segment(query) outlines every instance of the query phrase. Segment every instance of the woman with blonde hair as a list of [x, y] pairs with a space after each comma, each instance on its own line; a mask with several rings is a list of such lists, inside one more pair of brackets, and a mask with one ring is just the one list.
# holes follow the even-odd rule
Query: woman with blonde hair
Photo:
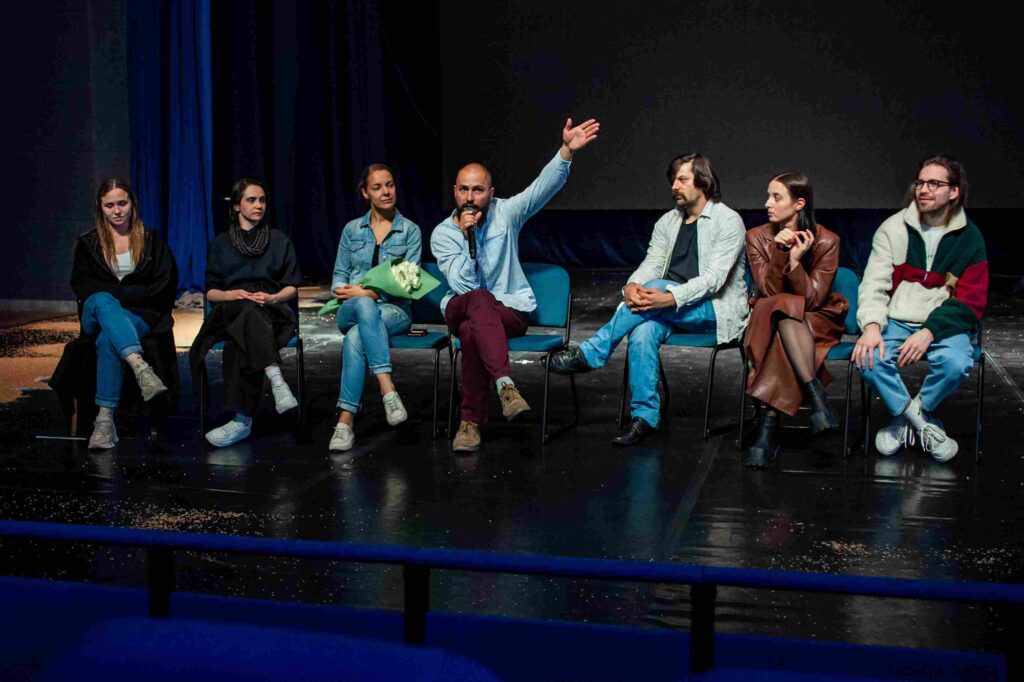
[[146, 335], [166, 332], [173, 327], [172, 311], [177, 287], [177, 268], [170, 250], [157, 231], [145, 228], [138, 211], [138, 202], [128, 182], [118, 178], [108, 178], [101, 183], [95, 196], [93, 229], [79, 236], [75, 244], [71, 286], [79, 302], [82, 332], [95, 340], [97, 356], [97, 379], [96, 402], [99, 410], [89, 442], [89, 449], [109, 449], [119, 442], [112, 415], [119, 402], [125, 363], [131, 368], [143, 399], [147, 401], [168, 390], [161, 379], [143, 357], [140, 339]]

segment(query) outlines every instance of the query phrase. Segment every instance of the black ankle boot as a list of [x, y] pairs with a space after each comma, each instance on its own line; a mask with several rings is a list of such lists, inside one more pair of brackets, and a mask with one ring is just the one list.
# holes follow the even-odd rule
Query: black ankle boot
[[829, 407], [825, 388], [819, 379], [816, 378], [804, 384], [805, 393], [812, 407], [813, 412], [811, 416], [810, 431], [813, 436], [826, 430], [839, 428], [839, 419], [837, 413]]
[[779, 415], [765, 413], [761, 421], [759, 433], [754, 443], [748, 450], [746, 467], [763, 468], [774, 466], [780, 449], [778, 442], [778, 432], [780, 420]]

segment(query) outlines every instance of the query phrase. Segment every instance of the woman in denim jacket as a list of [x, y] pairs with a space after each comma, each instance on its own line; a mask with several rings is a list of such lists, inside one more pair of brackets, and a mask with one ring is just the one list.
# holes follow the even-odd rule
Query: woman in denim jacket
[[388, 424], [394, 426], [404, 422], [408, 415], [394, 385], [389, 350], [389, 336], [406, 333], [411, 325], [411, 306], [409, 300], [392, 298], [361, 287], [358, 283], [369, 269], [390, 259], [400, 258], [418, 265], [421, 259], [422, 243], [419, 226], [404, 217], [396, 208], [397, 194], [392, 170], [384, 164], [372, 164], [363, 171], [358, 188], [371, 207], [367, 214], [346, 224], [342, 232], [332, 279], [333, 295], [342, 303], [337, 313], [338, 329], [345, 334], [338, 405], [340, 414], [329, 445], [330, 451], [348, 451], [354, 444], [353, 420], [359, 410], [367, 365], [376, 377], [380, 388]]

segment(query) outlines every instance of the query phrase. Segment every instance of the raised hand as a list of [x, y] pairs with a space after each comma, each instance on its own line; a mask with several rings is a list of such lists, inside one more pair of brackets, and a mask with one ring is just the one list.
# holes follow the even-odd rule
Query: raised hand
[[584, 147], [596, 138], [600, 128], [600, 124], [594, 119], [590, 119], [574, 127], [571, 118], [568, 118], [562, 133], [563, 147], [567, 150], [570, 155]]

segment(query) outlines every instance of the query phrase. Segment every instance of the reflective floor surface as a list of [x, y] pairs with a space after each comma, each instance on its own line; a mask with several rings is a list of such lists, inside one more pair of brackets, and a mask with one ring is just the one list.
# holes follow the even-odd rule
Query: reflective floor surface
[[[708, 350], [665, 348], [662, 354], [671, 389], [670, 413], [659, 436], [634, 448], [612, 448], [626, 348], [619, 348], [606, 369], [579, 377], [581, 424], [545, 447], [538, 436], [544, 367], [534, 357], [514, 355], [513, 376], [535, 410], [523, 424], [488, 423], [481, 452], [466, 457], [451, 453], [446, 439], [431, 439], [432, 353], [395, 351], [395, 380], [412, 418], [400, 428], [387, 427], [375, 388], [367, 387], [364, 413], [358, 419], [356, 447], [347, 454], [328, 454], [327, 445], [335, 418], [341, 339], [332, 321], [304, 312], [302, 330], [306, 344], [307, 430], [297, 440], [292, 416], [278, 416], [266, 399], [250, 441], [215, 451], [200, 441], [185, 354], [180, 355], [184, 396], [162, 439], [151, 440], [146, 416], [120, 418], [120, 444], [109, 452], [91, 453], [78, 441], [48, 438], [62, 435], [59, 405], [49, 390], [35, 390], [0, 408], [0, 517], [235, 534], [768, 568], [841, 574], [1010, 582], [1024, 582], [1024, 392], [1024, 303], [996, 281], [986, 327], [984, 460], [976, 464], [973, 441], [975, 374], [939, 411], [962, 451], [950, 464], [937, 464], [917, 449], [889, 458], [841, 454], [842, 432], [809, 439], [805, 431], [788, 432], [779, 468], [762, 472], [746, 470], [735, 446], [740, 364], [736, 350], [720, 354], [711, 415], [716, 435], [701, 438]], [[817, 596], [726, 588], [720, 591], [719, 630], [883, 644], [953, 648], [998, 649], [1008, 615], [989, 609], [867, 598]], [[685, 588], [439, 572], [435, 577], [434, 609], [676, 628], [688, 627], [689, 599]], [[178, 560], [181, 589], [269, 598], [398, 608], [402, 600], [400, 570], [384, 567], [196, 555]], [[139, 563], [129, 551], [5, 541], [0, 552], [0, 573], [140, 585]], [[573, 340], [583, 340], [611, 316], [625, 272], [575, 272]], [[550, 410], [555, 421], [569, 415], [568, 380], [552, 377]], [[840, 362], [829, 395], [841, 409], [846, 373]], [[220, 405], [220, 375], [214, 353], [210, 362], [214, 406]], [[442, 409], [446, 411], [449, 365], [442, 355]], [[884, 407], [876, 400], [871, 411], [875, 425], [884, 424]], [[282, 366], [294, 387], [294, 365], [289, 351]], [[921, 377], [920, 368], [910, 373], [912, 389]], [[854, 429], [862, 422], [854, 404]]]

